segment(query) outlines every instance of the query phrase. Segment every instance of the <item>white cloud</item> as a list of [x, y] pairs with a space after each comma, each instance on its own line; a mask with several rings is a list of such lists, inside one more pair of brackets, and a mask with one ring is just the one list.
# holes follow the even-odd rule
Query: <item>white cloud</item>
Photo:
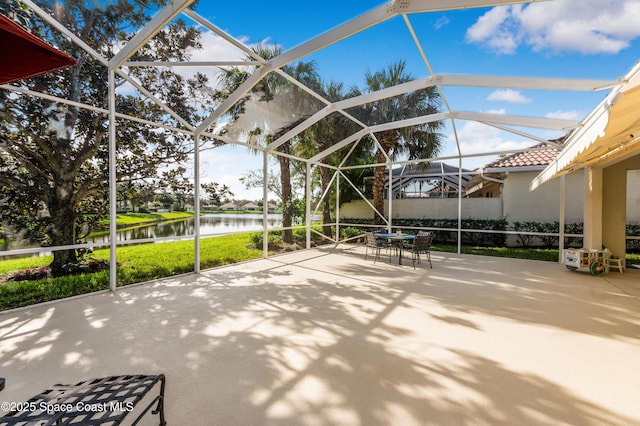
[[560, 111], [556, 111], [550, 112], [545, 115], [546, 118], [556, 119], [569, 120], [574, 120], [579, 121], [584, 118], [585, 114], [581, 112], [576, 110], [566, 111]]
[[[191, 62], [216, 62], [245, 60], [246, 54], [241, 50], [214, 33], [205, 31], [201, 36], [201, 42], [202, 48], [197, 50], [194, 49], [189, 52]], [[212, 87], [217, 88], [218, 84], [219, 67], [215, 66], [204, 66], [190, 67], [181, 67], [176, 69], [180, 74], [186, 77], [192, 77], [197, 71], [207, 76]], [[242, 43], [247, 44], [249, 40], [246, 38], [239, 39]]]
[[[262, 199], [262, 188], [256, 188], [246, 189], [240, 179], [244, 175], [251, 170], [257, 170], [262, 168], [262, 154], [257, 155], [252, 153], [245, 147], [232, 145], [227, 145], [202, 151], [200, 156], [201, 180], [203, 183], [214, 182], [224, 185], [226, 184], [235, 195], [231, 198], [240, 199], [257, 200]], [[270, 163], [269, 168], [278, 167]]]
[[448, 17], [444, 16], [440, 18], [439, 18], [434, 25], [434, 27], [437, 31], [438, 30], [447, 25], [450, 23], [450, 19]]
[[496, 7], [490, 10], [478, 19], [478, 21], [468, 29], [466, 35], [467, 41], [480, 44], [484, 44], [489, 48], [499, 53], [513, 53], [520, 42], [520, 37], [517, 29], [518, 25], [516, 17], [517, 13], [521, 8], [521, 6], [507, 6], [505, 7]]
[[478, 122], [467, 122], [458, 132], [461, 151], [463, 155], [475, 154], [487, 152], [500, 151], [505, 151], [523, 148], [532, 144], [531, 141], [523, 140], [515, 140], [511, 138], [515, 136], [495, 128]]
[[568, 52], [578, 52], [586, 54], [605, 53], [615, 54], [629, 46], [630, 41], [640, 36], [640, 0], [582, 0], [578, 3], [574, 0], [555, 0], [557, 1], [535, 3], [524, 6], [507, 6], [493, 8], [482, 16], [467, 31], [466, 37], [469, 42], [483, 45], [489, 49], [501, 54], [510, 54], [523, 44], [535, 51]]
[[[525, 138], [479, 122], [471, 121], [458, 121], [457, 130], [461, 153], [465, 156], [473, 155], [472, 157], [468, 157], [463, 160], [463, 167], [469, 169], [475, 169], [493, 161], [499, 157], [496, 155], [476, 155], [491, 152], [511, 152], [529, 147], [539, 142]], [[447, 136], [446, 148], [442, 154], [443, 157], [453, 156], [457, 156], [458, 153], [456, 148], [454, 135], [452, 133]], [[485, 113], [500, 114], [504, 115], [508, 112], [504, 109], [494, 110], [482, 111]], [[448, 160], [448, 163], [457, 165], [457, 162]], [[547, 137], [542, 135], [537, 135], [541, 137]], [[559, 135], [553, 135], [555, 138]]]
[[500, 89], [494, 91], [488, 95], [487, 100], [490, 101], [500, 101], [512, 103], [526, 104], [531, 102], [531, 99], [526, 97], [519, 91], [514, 90], [510, 89]]

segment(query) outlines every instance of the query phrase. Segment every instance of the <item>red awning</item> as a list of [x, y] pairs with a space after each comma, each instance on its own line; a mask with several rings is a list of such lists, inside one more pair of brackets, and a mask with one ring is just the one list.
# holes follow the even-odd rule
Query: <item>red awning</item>
[[32, 34], [5, 16], [0, 13], [0, 56], [2, 65], [0, 65], [0, 85], [39, 75], [77, 64], [76, 60], [51, 46]]

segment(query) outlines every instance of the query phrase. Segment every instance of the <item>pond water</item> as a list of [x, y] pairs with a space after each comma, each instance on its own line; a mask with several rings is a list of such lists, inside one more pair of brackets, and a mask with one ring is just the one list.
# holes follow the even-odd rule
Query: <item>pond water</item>
[[[247, 214], [219, 213], [215, 214], [205, 214], [201, 216], [200, 229], [201, 235], [239, 233], [262, 230], [263, 215], [261, 213]], [[117, 232], [117, 241], [126, 241], [144, 239], [195, 235], [194, 217], [185, 219], [155, 223], [129, 230], [122, 230]], [[39, 247], [38, 245], [21, 240], [12, 241], [7, 245], [0, 245], [0, 252], [10, 250]], [[268, 228], [270, 229], [282, 226], [282, 214], [267, 214], [267, 220]], [[109, 241], [109, 234], [97, 237], [88, 238], [86, 242], [101, 243]], [[320, 220], [321, 216], [314, 216], [312, 220]], [[0, 256], [3, 260], [14, 256]], [[43, 252], [39, 254], [48, 256], [49, 252]]]
[[[200, 235], [231, 233], [240, 233], [250, 231], [262, 231], [263, 214], [232, 214], [220, 213], [218, 214], [206, 214], [201, 216], [200, 221]], [[194, 235], [195, 231], [195, 218], [189, 218], [180, 220], [156, 223], [141, 227], [129, 230], [117, 231], [117, 241], [135, 240], [139, 239]], [[278, 227], [282, 225], [282, 216], [279, 214], [267, 214], [267, 220], [268, 228]], [[91, 242], [107, 242], [109, 238], [107, 235], [90, 239]]]

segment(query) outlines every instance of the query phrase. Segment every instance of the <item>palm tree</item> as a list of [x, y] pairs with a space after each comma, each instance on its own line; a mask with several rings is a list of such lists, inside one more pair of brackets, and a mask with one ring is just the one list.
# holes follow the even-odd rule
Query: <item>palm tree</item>
[[[377, 164], [386, 163], [388, 158], [393, 159], [405, 158], [409, 160], [424, 158], [432, 158], [438, 154], [443, 144], [443, 135], [438, 133], [444, 126], [443, 122], [437, 121], [414, 126], [384, 131], [374, 134], [379, 144], [373, 143], [373, 151]], [[362, 121], [369, 124], [381, 124], [426, 115], [438, 113], [441, 103], [439, 94], [436, 88], [432, 86], [395, 97], [381, 100], [368, 104], [363, 105], [355, 112]], [[375, 73], [367, 72], [365, 76], [366, 86], [364, 92], [372, 92], [411, 81], [415, 78], [406, 72], [406, 63], [401, 61]], [[373, 205], [381, 213], [384, 207], [385, 165], [379, 165], [374, 168], [373, 199]], [[383, 224], [382, 218], [375, 213], [375, 224]], [[356, 88], [351, 95], [358, 95], [364, 93]]]
[[[322, 152], [361, 128], [338, 112], [329, 115], [302, 133], [297, 148], [302, 150], [306, 156], [311, 156]], [[331, 218], [331, 198], [327, 190], [331, 180], [330, 169], [322, 165], [328, 165], [341, 158], [342, 151], [339, 151], [330, 156], [323, 157], [318, 161], [322, 164], [318, 169], [321, 193], [327, 193], [322, 203], [323, 233], [328, 236], [332, 235]], [[346, 92], [343, 83], [334, 81], [326, 83], [319, 81], [317, 85], [318, 93], [325, 99], [331, 102], [336, 102], [345, 98]]]
[[[309, 98], [300, 87], [286, 80], [283, 76], [272, 72], [263, 78], [259, 83], [254, 86], [249, 95], [235, 105], [230, 111], [233, 120], [237, 121], [246, 111], [247, 101], [254, 95], [258, 95], [259, 102], [274, 102], [273, 106], [269, 107], [276, 115], [280, 108], [280, 120], [284, 121], [278, 129], [268, 129], [268, 123], [255, 124], [249, 133], [253, 140], [259, 140], [264, 144], [269, 144], [308, 117]], [[282, 219], [283, 231], [283, 241], [287, 243], [293, 243], [293, 232], [290, 228], [293, 223], [293, 210], [291, 176], [291, 160], [287, 155], [292, 153], [292, 141], [288, 140], [276, 148], [277, 151], [286, 155], [277, 155], [280, 173], [283, 215]], [[283, 67], [282, 70], [297, 80], [309, 87], [314, 87], [318, 79], [315, 62], [299, 62], [293, 65]], [[235, 67], [228, 69], [222, 69], [220, 81], [223, 87], [221, 94], [222, 99], [231, 93], [249, 77], [250, 73]], [[252, 50], [263, 59], [272, 59], [282, 53], [281, 49], [276, 46], [258, 46]]]

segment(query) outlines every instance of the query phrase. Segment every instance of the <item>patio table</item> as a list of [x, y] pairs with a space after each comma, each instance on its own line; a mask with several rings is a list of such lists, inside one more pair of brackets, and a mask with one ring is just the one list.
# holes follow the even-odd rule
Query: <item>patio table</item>
[[403, 250], [405, 241], [411, 241], [415, 239], [415, 235], [411, 234], [401, 233], [375, 233], [376, 238], [386, 239], [390, 241], [398, 248], [399, 252], [399, 265], [402, 265]]

